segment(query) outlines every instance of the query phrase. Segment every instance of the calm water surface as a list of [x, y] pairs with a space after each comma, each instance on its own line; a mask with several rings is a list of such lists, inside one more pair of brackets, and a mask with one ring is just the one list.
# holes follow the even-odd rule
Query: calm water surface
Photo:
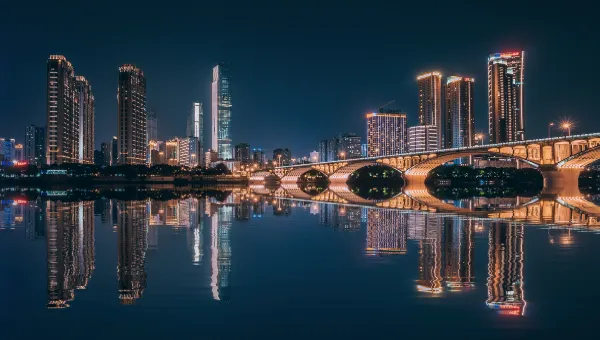
[[[196, 197], [162, 201], [101, 199], [86, 201], [68, 201], [64, 199], [3, 200], [0, 215], [0, 338], [5, 339], [40, 338], [80, 339], [85, 338], [320, 338], [391, 337], [406, 338], [439, 336], [459, 338], [474, 336], [499, 337], [550, 329], [567, 329], [573, 333], [584, 333], [598, 326], [600, 298], [596, 288], [600, 278], [600, 228], [589, 222], [578, 226], [539, 223], [531, 225], [518, 220], [417, 211], [258, 196], [245, 193], [229, 193], [218, 198]], [[454, 206], [474, 205], [496, 209], [519, 205], [516, 199], [480, 203], [481, 199], [456, 201]]]

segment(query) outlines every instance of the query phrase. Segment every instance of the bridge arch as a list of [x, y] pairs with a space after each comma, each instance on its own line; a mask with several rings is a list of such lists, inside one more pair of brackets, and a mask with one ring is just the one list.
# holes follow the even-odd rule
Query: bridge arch
[[363, 162], [353, 163], [340, 168], [332, 174], [330, 175], [329, 179], [331, 183], [342, 184], [346, 184], [353, 173], [365, 167], [372, 166], [380, 166], [392, 169], [402, 174], [401, 170], [390, 164], [380, 162], [372, 161], [367, 162]]
[[584, 144], [573, 144], [573, 151], [579, 151], [571, 156], [564, 159], [557, 163], [557, 168], [562, 169], [579, 169], [583, 170], [586, 166], [596, 161], [600, 160], [600, 145], [595, 146], [591, 148], [585, 148]]
[[281, 178], [281, 182], [284, 183], [297, 183], [303, 175], [311, 171], [316, 171], [322, 174], [326, 177], [327, 177], [327, 173], [324, 172], [319, 169], [311, 167], [304, 167], [300, 168], [294, 168], [289, 171], [282, 176]]

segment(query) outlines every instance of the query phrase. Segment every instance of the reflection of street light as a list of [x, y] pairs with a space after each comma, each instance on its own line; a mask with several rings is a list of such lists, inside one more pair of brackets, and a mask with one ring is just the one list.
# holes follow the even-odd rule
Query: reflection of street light
[[561, 127], [562, 129], [567, 131], [568, 136], [572, 135], [571, 134], [571, 129], [573, 125], [572, 122], [568, 121], [565, 121], [561, 123]]
[[551, 128], [555, 125], [554, 122], [550, 122], [548, 126], [548, 138], [551, 138]]

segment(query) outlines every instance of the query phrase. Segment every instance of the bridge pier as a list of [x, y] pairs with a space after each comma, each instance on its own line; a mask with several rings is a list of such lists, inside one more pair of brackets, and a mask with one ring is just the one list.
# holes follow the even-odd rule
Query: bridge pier
[[427, 175], [417, 174], [419, 175], [413, 174], [402, 173], [402, 177], [404, 182], [404, 191], [410, 191], [427, 190], [427, 188], [425, 182]]
[[554, 167], [539, 167], [544, 180], [542, 195], [546, 195], [566, 197], [578, 197], [582, 196], [578, 186], [579, 180], [579, 176], [583, 169], [579, 168], [558, 168]]

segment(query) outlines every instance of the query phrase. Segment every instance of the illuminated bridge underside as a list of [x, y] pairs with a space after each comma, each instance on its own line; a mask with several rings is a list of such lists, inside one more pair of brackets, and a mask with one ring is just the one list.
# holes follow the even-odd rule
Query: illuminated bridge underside
[[376, 165], [379, 163], [373, 162], [360, 162], [356, 163], [353, 163], [340, 168], [329, 177], [330, 183], [338, 183], [343, 184], [347, 183], [350, 176], [355, 172], [363, 167]]

